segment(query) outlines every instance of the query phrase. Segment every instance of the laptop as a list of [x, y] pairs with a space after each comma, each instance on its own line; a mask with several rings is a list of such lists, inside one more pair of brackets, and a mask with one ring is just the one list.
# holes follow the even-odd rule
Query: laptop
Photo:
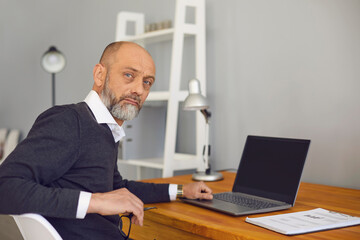
[[234, 184], [231, 192], [213, 194], [213, 200], [186, 199], [182, 199], [184, 202], [236, 216], [276, 211], [290, 208], [294, 205], [298, 190], [303, 169], [311, 140], [254, 136], [248, 136], [244, 148]]

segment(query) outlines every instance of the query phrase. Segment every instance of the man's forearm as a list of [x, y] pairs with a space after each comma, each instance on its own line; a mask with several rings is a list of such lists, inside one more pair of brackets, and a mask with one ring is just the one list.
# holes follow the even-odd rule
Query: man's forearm
[[33, 182], [34, 181], [18, 178], [0, 178], [0, 193], [2, 197], [0, 197], [0, 213], [5, 214], [37, 213], [46, 216], [64, 218], [76, 218], [76, 209], [80, 191], [71, 189], [49, 188]]

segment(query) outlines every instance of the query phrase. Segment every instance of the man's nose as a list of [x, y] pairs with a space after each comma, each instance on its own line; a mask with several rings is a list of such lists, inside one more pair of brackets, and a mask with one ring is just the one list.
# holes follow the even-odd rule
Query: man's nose
[[137, 94], [135, 95], [141, 96], [143, 94], [144, 88], [142, 79], [135, 79], [137, 80], [133, 81], [132, 90], [131, 88], [132, 94]]

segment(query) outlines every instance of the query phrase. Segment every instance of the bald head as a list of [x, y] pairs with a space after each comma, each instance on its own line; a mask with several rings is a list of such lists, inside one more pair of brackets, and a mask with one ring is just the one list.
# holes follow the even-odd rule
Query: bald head
[[131, 42], [121, 41], [117, 41], [119, 42], [113, 42], [108, 45], [104, 50], [100, 59], [99, 63], [106, 67], [108, 69], [110, 69], [111, 65], [115, 62], [118, 54], [117, 54], [122, 47], [127, 47], [134, 48], [139, 50], [143, 50], [145, 54], [151, 57], [147, 50], [135, 43]]
[[105, 48], [100, 59], [99, 63], [105, 65], [103, 66], [108, 67], [110, 63], [114, 61], [114, 59], [113, 59], [115, 54], [124, 43], [125, 42], [112, 42]]

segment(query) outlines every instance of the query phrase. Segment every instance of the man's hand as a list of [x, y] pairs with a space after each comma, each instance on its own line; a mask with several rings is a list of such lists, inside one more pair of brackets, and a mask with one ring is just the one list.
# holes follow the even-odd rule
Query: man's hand
[[193, 182], [195, 183], [191, 183], [183, 185], [183, 191], [184, 197], [188, 198], [189, 199], [205, 199], [210, 200], [213, 198], [212, 191], [204, 182]]
[[90, 202], [87, 213], [97, 213], [102, 215], [106, 215], [127, 214], [133, 213], [132, 223], [142, 226], [143, 224], [144, 210], [143, 212], [144, 204], [140, 199], [130, 192], [125, 188], [122, 188], [110, 192], [102, 193], [93, 193]]

